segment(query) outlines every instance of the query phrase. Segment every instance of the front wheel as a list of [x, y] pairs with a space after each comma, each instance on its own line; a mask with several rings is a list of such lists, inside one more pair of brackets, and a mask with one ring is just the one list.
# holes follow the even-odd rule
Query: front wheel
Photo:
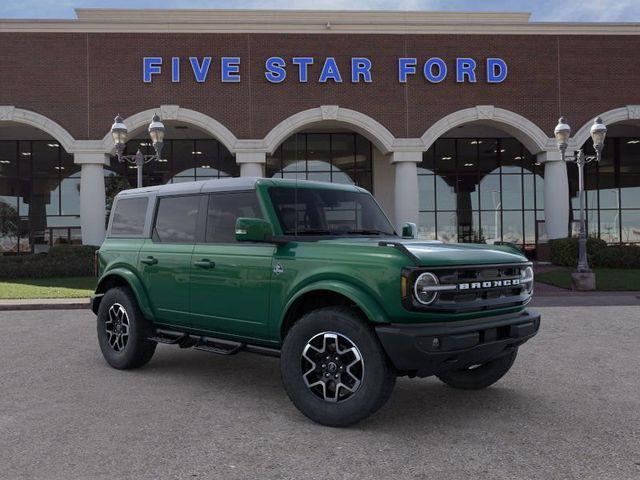
[[388, 400], [395, 384], [396, 374], [372, 329], [357, 314], [354, 310], [346, 307], [327, 307], [310, 312], [300, 319], [289, 331], [283, 343], [281, 355], [281, 375], [286, 392], [296, 407], [307, 417], [320, 424], [339, 427], [356, 423], [377, 411]]
[[509, 371], [515, 360], [517, 355], [517, 349], [512, 352], [480, 365], [474, 365], [464, 369], [458, 370], [452, 370], [438, 374], [437, 377], [446, 384], [454, 388], [469, 390], [476, 390], [485, 388], [495, 383], [499, 380]]

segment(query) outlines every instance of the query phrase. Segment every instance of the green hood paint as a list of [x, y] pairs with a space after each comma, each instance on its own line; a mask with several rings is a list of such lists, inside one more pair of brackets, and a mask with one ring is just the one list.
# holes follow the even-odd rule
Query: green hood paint
[[[317, 242], [319, 249], [322, 245], [333, 244], [345, 246], [358, 246], [370, 248], [395, 248], [391, 245], [380, 246], [381, 242], [393, 243], [403, 245], [417, 261], [414, 262], [416, 266], [441, 266], [482, 265], [506, 263], [521, 263], [527, 261], [526, 257], [518, 253], [511, 247], [480, 244], [445, 244], [438, 241], [425, 241], [405, 239], [397, 237], [376, 237], [354, 238], [350, 237], [331, 240], [322, 240]], [[412, 258], [407, 254], [407, 258]]]

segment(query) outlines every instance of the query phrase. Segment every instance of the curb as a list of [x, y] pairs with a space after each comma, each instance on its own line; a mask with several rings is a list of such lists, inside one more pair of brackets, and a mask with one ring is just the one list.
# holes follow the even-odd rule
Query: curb
[[87, 298], [71, 298], [69, 299], [22, 299], [0, 300], [0, 311], [17, 311], [40, 310], [57, 310], [80, 309], [90, 309], [90, 300]]

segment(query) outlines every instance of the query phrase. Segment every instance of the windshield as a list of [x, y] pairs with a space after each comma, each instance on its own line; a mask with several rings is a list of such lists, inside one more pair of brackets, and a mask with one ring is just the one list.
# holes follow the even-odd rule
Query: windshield
[[293, 188], [273, 187], [269, 189], [269, 194], [284, 235], [299, 235], [386, 236], [395, 235], [394, 229], [371, 195], [367, 193], [317, 188]]

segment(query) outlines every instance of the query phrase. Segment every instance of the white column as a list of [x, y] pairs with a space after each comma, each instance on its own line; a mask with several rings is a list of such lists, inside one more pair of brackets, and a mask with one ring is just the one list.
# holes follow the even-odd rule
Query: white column
[[240, 173], [241, 177], [264, 177], [264, 166], [266, 162], [266, 152], [239, 152], [236, 153], [236, 161], [240, 166]]
[[394, 191], [395, 207], [395, 224], [400, 231], [403, 224], [409, 222], [418, 224], [419, 197], [417, 169], [417, 164], [422, 161], [422, 151], [401, 151], [391, 153], [391, 162], [395, 168], [395, 187]]
[[80, 197], [80, 212], [82, 241], [83, 245], [99, 245], [103, 242], [105, 235], [106, 212], [105, 201], [105, 187], [103, 166], [109, 164], [109, 157], [103, 153], [74, 153], [74, 163], [81, 165]]
[[538, 162], [544, 164], [544, 193], [545, 215], [545, 222], [548, 239], [563, 238], [568, 237], [569, 208], [569, 189], [566, 162], [562, 161], [560, 152], [551, 151], [549, 152], [542, 152], [537, 155]]

